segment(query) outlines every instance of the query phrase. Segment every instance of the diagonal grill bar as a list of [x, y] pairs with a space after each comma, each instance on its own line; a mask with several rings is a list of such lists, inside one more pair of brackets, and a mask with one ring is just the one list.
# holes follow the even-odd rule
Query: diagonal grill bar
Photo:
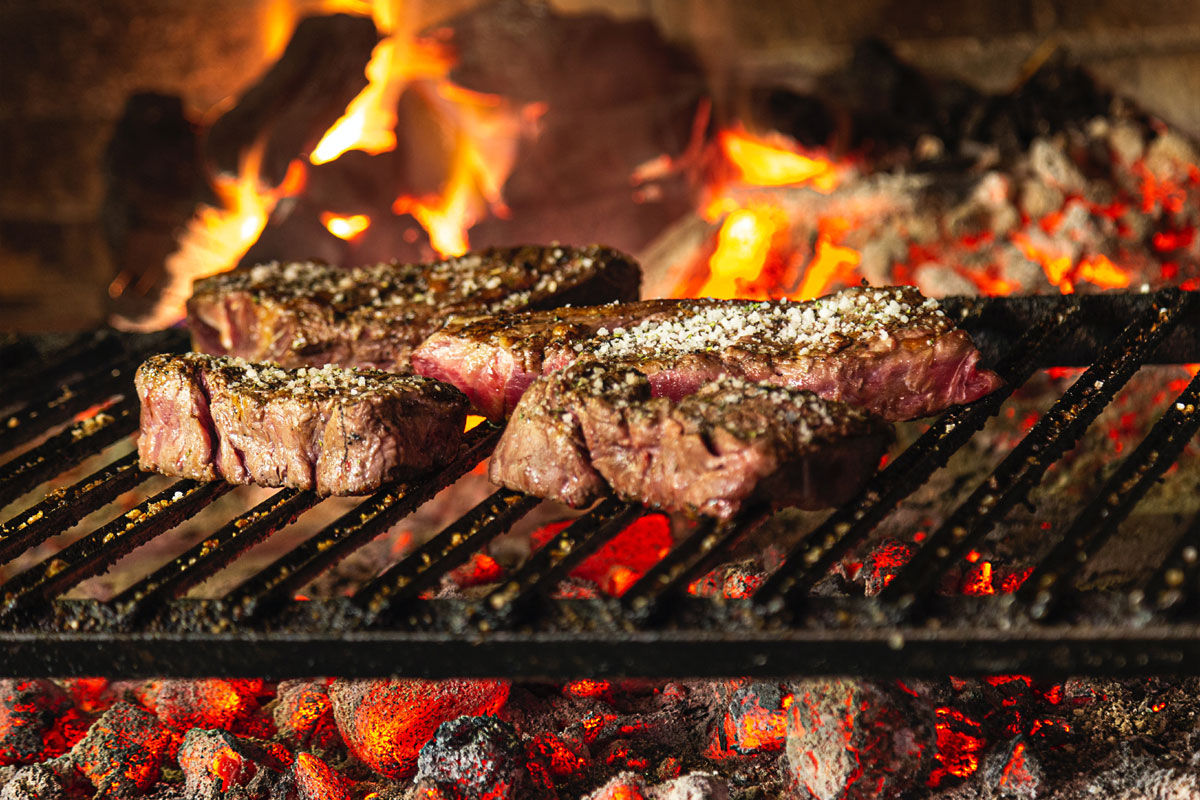
[[98, 405], [127, 390], [131, 385], [133, 370], [137, 365], [116, 367], [105, 367], [87, 372], [73, 382], [56, 387], [39, 395], [25, 408], [9, 416], [4, 426], [0, 431], [0, 452], [9, 451], [35, 438], [48, 428], [61, 423], [94, 405]]
[[1200, 512], [1193, 517], [1185, 530], [1179, 537], [1162, 563], [1144, 584], [1139, 593], [1140, 605], [1147, 606], [1152, 610], [1177, 614], [1192, 605], [1197, 594], [1197, 584], [1200, 577]]
[[1048, 467], [1070, 447], [1136, 371], [1191, 304], [1192, 296], [1172, 290], [1158, 293], [1157, 301], [1131, 322], [1118, 338], [1105, 347], [1094, 365], [1085, 371], [975, 491], [944, 521], [880, 595], [880, 600], [916, 614], [919, 605], [930, 600], [943, 573], [980, 543], [998, 521], [1040, 483]]
[[1038, 365], [1038, 356], [1079, 314], [1078, 306], [1061, 306], [1043, 318], [1023, 335], [1013, 350], [995, 368], [1007, 381], [1002, 388], [970, 405], [954, 408], [935, 421], [926, 432], [873, 479], [856, 498], [844, 504], [792, 548], [781, 565], [752, 596], [755, 607], [777, 613], [786, 608], [798, 609], [814, 587], [844, 555], [868, 537], [877, 524], [951, 458], [999, 409], [1005, 400], [1031, 377]]
[[496, 536], [508, 531], [512, 525], [540, 503], [541, 499], [506, 489], [502, 489], [489, 497], [413, 552], [375, 578], [355, 594], [354, 601], [365, 610], [368, 624], [392, 614], [417, 598], [420, 593], [432, 587], [445, 574], [466, 561], [474, 552], [479, 552]]
[[43, 500], [19, 513], [0, 526], [0, 564], [6, 563], [21, 553], [40, 544], [48, 538], [69, 529], [87, 515], [107, 504], [121, 494], [145, 481], [152, 474], [138, 470], [138, 455], [132, 452], [67, 488], [52, 491]]
[[247, 619], [259, 617], [278, 609], [302, 587], [322, 572], [387, 529], [462, 476], [490, 454], [499, 437], [500, 429], [483, 423], [468, 433], [462, 450], [449, 464], [437, 471], [410, 482], [401, 483], [381, 491], [246, 581], [229, 595], [228, 601], [240, 618]]
[[35, 365], [27, 366], [25, 362], [19, 362], [12, 365], [4, 365], [0, 378], [0, 385], [6, 388], [0, 399], [0, 406], [28, 403], [28, 399], [37, 396], [47, 384], [54, 383], [69, 375], [99, 363], [106, 363], [117, 358], [121, 351], [121, 342], [116, 336], [103, 334], [81, 337], [44, 359], [38, 359]]
[[702, 519], [690, 536], [674, 548], [620, 597], [620, 604], [626, 616], [640, 626], [650, 623], [668, 611], [671, 604], [685, 594], [691, 582], [702, 574], [736, 542], [763, 523], [770, 515], [764, 510], [720, 523], [710, 518]]
[[232, 521], [198, 544], [126, 590], [109, 602], [119, 619], [126, 623], [159, 611], [166, 600], [178, 598], [222, 569], [251, 547], [294, 521], [321, 499], [313, 493], [287, 489], [277, 493], [251, 510]]
[[98, 453], [104, 448], [136, 430], [138, 425], [138, 414], [135, 402], [128, 398], [110, 408], [82, 421], [78, 422], [0, 467], [0, 508], [35, 488], [43, 481], [76, 465], [89, 456]]
[[1074, 520], [1062, 539], [1043, 557], [1017, 594], [1017, 599], [1029, 606], [1031, 615], [1038, 620], [1053, 614], [1083, 567], [1115, 533], [1118, 527], [1164, 472], [1176, 461], [1200, 426], [1200, 375], [1196, 375], [1133, 452], [1125, 458], [1099, 491], [1096, 496]]
[[15, 577], [1, 587], [3, 604], [0, 608], [0, 616], [9, 617], [16, 613], [28, 611], [32, 605], [44, 603], [82, 581], [91, 577], [152, 538], [177, 525], [203, 507], [232, 489], [232, 485], [221, 482], [198, 483], [190, 480], [181, 480], [53, 556]]
[[561, 531], [528, 558], [512, 577], [486, 597], [482, 604], [482, 625], [486, 627], [511, 625], [523, 614], [537, 607], [539, 601], [549, 596], [567, 573], [646, 511], [640, 504], [629, 504], [610, 497]]

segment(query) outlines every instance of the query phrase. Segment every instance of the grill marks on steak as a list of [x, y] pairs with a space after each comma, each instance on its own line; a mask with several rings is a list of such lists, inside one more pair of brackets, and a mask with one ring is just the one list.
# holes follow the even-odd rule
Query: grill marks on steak
[[581, 248], [531, 246], [490, 249], [428, 264], [387, 264], [347, 269], [312, 263], [264, 264], [197, 281], [187, 307], [194, 349], [214, 354], [238, 356], [253, 361], [270, 361], [289, 367], [328, 364], [408, 371], [410, 352], [446, 320], [457, 315], [478, 315], [540, 308], [567, 303], [590, 304], [638, 298], [641, 270], [632, 259], [610, 248], [592, 246]]
[[134, 380], [141, 403], [141, 429], [138, 446], [141, 468], [181, 477], [313, 490], [321, 494], [362, 494], [372, 492], [387, 482], [434, 469], [454, 456], [462, 439], [468, 402], [456, 389], [432, 380], [369, 370], [349, 370], [331, 367], [290, 370], [230, 358], [193, 353], [153, 356], [139, 368]]
[[910, 287], [860, 287], [804, 303], [706, 300], [650, 301], [590, 309], [503, 315], [495, 319], [452, 322], [413, 353], [415, 371], [450, 382], [464, 391], [480, 411], [495, 419], [511, 412], [523, 391], [535, 378], [583, 358], [634, 367], [649, 377], [654, 394], [679, 400], [719, 376], [726, 375], [813, 391], [825, 398], [863, 407], [892, 421], [930, 415], [955, 404], [973, 401], [1001, 386], [1001, 378], [979, 365], [979, 354], [966, 332], [957, 329], [933, 301]]
[[576, 506], [586, 505], [613, 490], [621, 498], [728, 519], [746, 505], [793, 506], [812, 509], [836, 505], [850, 498], [874, 471], [892, 436], [890, 426], [865, 412], [800, 391], [726, 376], [706, 384], [680, 402], [652, 397], [650, 380], [636, 369], [581, 362], [535, 382], [521, 400], [491, 459], [489, 474], [494, 483]]

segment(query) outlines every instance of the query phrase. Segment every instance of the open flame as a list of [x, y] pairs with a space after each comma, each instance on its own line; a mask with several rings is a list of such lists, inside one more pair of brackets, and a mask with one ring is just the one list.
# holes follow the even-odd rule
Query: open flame
[[[407, 29], [400, 4], [391, 0], [320, 0], [304, 10], [311, 13], [346, 13], [372, 17], [383, 38], [374, 49], [365, 70], [369, 82], [308, 154], [307, 164], [323, 165], [354, 149], [375, 155], [396, 149], [397, 104], [404, 90], [417, 87], [448, 147], [449, 159], [441, 166], [443, 178], [434, 190], [414, 197], [397, 187], [392, 213], [411, 215], [427, 231], [432, 248], [442, 256], [461, 255], [469, 249], [468, 229], [486, 215], [507, 216], [501, 190], [514, 163], [520, 138], [530, 133], [546, 106], [535, 102], [519, 109], [499, 96], [467, 91], [448, 79], [456, 58], [451, 47], [435, 37], [418, 38]], [[181, 320], [193, 281], [232, 269], [261, 234], [279, 200], [303, 194], [307, 175], [305, 162], [293, 161], [280, 187], [264, 187], [259, 180], [264, 144], [261, 140], [242, 155], [237, 178], [216, 177], [213, 181], [218, 207], [202, 207], [180, 237], [178, 249], [166, 261], [167, 276], [158, 304], [148, 316], [139, 320], [117, 319], [113, 323], [126, 330], [158, 330]], [[264, 53], [279, 54], [297, 20], [297, 3], [277, 0], [266, 7], [262, 32]], [[355, 242], [376, 221], [365, 214], [342, 214], [330, 209], [320, 214], [320, 221], [333, 236]], [[108, 293], [115, 298], [127, 291], [134, 277], [124, 272], [111, 283]]]

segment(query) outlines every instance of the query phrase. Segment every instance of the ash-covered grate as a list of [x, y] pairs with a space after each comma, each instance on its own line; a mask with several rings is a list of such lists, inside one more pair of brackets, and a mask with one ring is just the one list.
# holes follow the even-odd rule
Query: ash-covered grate
[[[256, 545], [325, 503], [311, 493], [281, 490], [216, 529], [195, 546], [163, 564], [148, 558], [143, 577], [107, 601], [61, 598], [123, 557], [239, 488], [179, 480], [110, 518], [57, 552], [22, 567], [0, 587], [0, 673], [7, 675], [364, 675], [553, 677], [853, 674], [863, 675], [1184, 673], [1200, 670], [1200, 626], [1193, 616], [1200, 560], [1200, 518], [1185, 527], [1156, 571], [1134, 588], [1081, 590], [1080, 572], [1178, 458], [1200, 425], [1200, 377], [1193, 379], [1106, 480], [1096, 480], [1062, 534], [1046, 548], [1017, 592], [978, 597], [943, 592], [944, 581], [1036, 487], [1142, 365], [1200, 362], [1200, 308], [1193, 294], [1170, 290], [1153, 294], [1050, 298], [950, 298], [945, 303], [1008, 382], [1005, 388], [969, 406], [951, 409], [891, 461], [860, 494], [805, 534], [755, 592], [741, 599], [699, 598], [687, 590], [768, 517], [759, 512], [723, 525], [704, 519], [619, 597], [563, 598], [557, 593], [563, 578], [648, 509], [612, 500], [602, 502], [537, 550], [491, 591], [469, 597], [430, 597], [430, 590], [540, 504], [536, 499], [500, 489], [348, 596], [299, 602], [295, 596], [307, 584], [470, 472], [492, 452], [500, 430], [485, 424], [474, 429], [454, 463], [420, 481], [391, 486], [358, 504], [215, 600], [185, 597]], [[87, 477], [38, 496], [39, 487], [120, 444], [138, 426], [132, 372], [147, 354], [187, 347], [181, 331], [145, 336], [96, 333], [53, 347], [33, 338], [0, 341], [0, 504], [19, 509], [0, 525], [0, 566], [11, 563], [148, 480], [126, 447]], [[873, 597], [822, 596], [815, 590], [826, 575], [958, 452], [1038, 369], [1051, 366], [1088, 367], [970, 493], [946, 513], [882, 592]]]

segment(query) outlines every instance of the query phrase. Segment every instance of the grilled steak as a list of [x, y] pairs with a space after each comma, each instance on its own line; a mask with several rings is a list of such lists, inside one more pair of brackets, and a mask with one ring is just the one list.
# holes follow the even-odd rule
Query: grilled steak
[[811, 393], [726, 376], [704, 385], [681, 401], [651, 397], [651, 382], [634, 368], [611, 368], [591, 361], [578, 363], [535, 382], [520, 402], [490, 461], [490, 478], [498, 484], [581, 507], [613, 490], [621, 498], [728, 519], [746, 505], [795, 506], [812, 509], [836, 505], [851, 497], [874, 471], [891, 437], [891, 428], [878, 418], [840, 403], [826, 401]]
[[451, 320], [412, 353], [413, 372], [453, 384], [465, 393], [478, 411], [494, 420], [501, 420], [510, 414], [535, 379], [575, 360], [574, 345], [596, 335], [597, 331], [669, 316], [678, 312], [680, 300], [650, 300], [639, 302], [505, 314]]
[[141, 468], [187, 478], [316, 490], [320, 494], [360, 494], [372, 492], [386, 482], [436, 468], [454, 456], [464, 431], [467, 401], [456, 389], [432, 380], [377, 371], [327, 367], [290, 370], [231, 358], [192, 353], [153, 356], [138, 369], [135, 383], [141, 403], [141, 429], [138, 445]]
[[481, 315], [570, 304], [590, 304], [637, 299], [641, 277], [639, 265], [618, 251], [598, 246], [579, 248], [530, 246], [489, 250], [428, 264], [384, 264], [347, 270], [313, 263], [269, 263], [199, 280], [187, 305], [194, 350], [294, 366], [331, 364], [407, 371], [410, 351], [449, 318], [459, 315]]
[[413, 367], [418, 373], [448, 381], [463, 390], [481, 412], [495, 419], [511, 412], [521, 394], [537, 375], [549, 373], [583, 357], [634, 367], [649, 377], [654, 395], [680, 399], [717, 377], [727, 375], [812, 391], [823, 397], [863, 407], [889, 420], [912, 419], [979, 398], [999, 387], [1000, 377], [978, 365], [979, 354], [967, 334], [955, 327], [934, 302], [910, 287], [851, 288], [805, 303], [701, 300], [664, 300], [451, 322], [413, 353]]

